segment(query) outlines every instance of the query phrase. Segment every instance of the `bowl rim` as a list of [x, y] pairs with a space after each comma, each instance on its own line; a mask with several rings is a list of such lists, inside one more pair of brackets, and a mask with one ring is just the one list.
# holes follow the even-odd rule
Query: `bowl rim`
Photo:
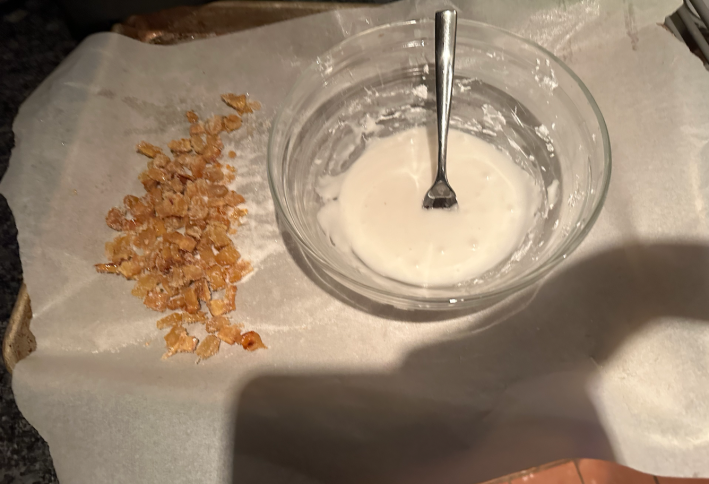
[[320, 256], [301, 235], [290, 219], [289, 212], [282, 204], [277, 191], [272, 164], [274, 149], [274, 134], [295, 94], [298, 89], [310, 74], [321, 71], [319, 59], [332, 54], [351, 44], [381, 31], [413, 25], [434, 24], [429, 18], [391, 22], [368, 29], [346, 38], [318, 56], [307, 68], [302, 71], [279, 107], [271, 127], [267, 149], [267, 174], [270, 192], [276, 208], [291, 235], [294, 236], [300, 247], [340, 283], [371, 298], [383, 300], [372, 296], [372, 292], [382, 296], [391, 304], [395, 301], [423, 309], [465, 307], [492, 300], [500, 300], [539, 281], [577, 248], [586, 237], [599, 217], [607, 196], [612, 172], [612, 160], [610, 139], [605, 119], [593, 96], [579, 76], [554, 54], [532, 41], [502, 28], [482, 22], [460, 18], [457, 23], [477, 28], [496, 31], [526, 44], [551, 59], [570, 76], [581, 90], [596, 117], [602, 137], [603, 155], [603, 176], [599, 195], [585, 224], [576, 234], [561, 245], [538, 267], [511, 282], [489, 291], [462, 296], [448, 297], [437, 296], [433, 297], [411, 296], [363, 283], [338, 270], [325, 258]]

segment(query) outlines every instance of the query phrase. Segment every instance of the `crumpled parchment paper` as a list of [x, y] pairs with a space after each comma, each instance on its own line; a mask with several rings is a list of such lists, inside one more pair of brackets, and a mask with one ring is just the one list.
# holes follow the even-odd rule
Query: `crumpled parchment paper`
[[[409, 0], [381, 7], [331, 12], [227, 36], [169, 47], [146, 45], [109, 33], [88, 37], [23, 105], [15, 123], [16, 147], [1, 187], [16, 217], [25, 278], [32, 300], [38, 350], [16, 366], [12, 385], [21, 411], [48, 442], [61, 483], [390, 482], [476, 482], [564, 457], [607, 458], [656, 475], [709, 476], [709, 233], [707, 207], [709, 192], [709, 78], [700, 61], [658, 23], [677, 7], [678, 1], [460, 1], [460, 16], [503, 26], [552, 50], [573, 68], [595, 96], [609, 127], [614, 163], [610, 192], [602, 215], [582, 246], [541, 284], [475, 315], [428, 316], [385, 308], [333, 290], [278, 230], [266, 181], [265, 151], [270, 120], [300, 71], [342, 38], [389, 21], [429, 16], [445, 2]], [[239, 287], [237, 318], [261, 333], [269, 349], [251, 354], [233, 347], [196, 366], [192, 354], [161, 361], [162, 335], [155, 327], [156, 315], [129, 294], [130, 282], [94, 273], [93, 264], [103, 259], [103, 243], [113, 235], [104, 222], [105, 213], [128, 193], [142, 193], [136, 177], [146, 162], [133, 148], [140, 139], [162, 144], [185, 132], [184, 111], [227, 112], [218, 97], [222, 92], [247, 92], [265, 106], [230, 143], [236, 146], [239, 188], [249, 201], [250, 220], [236, 239], [241, 252], [254, 261], [257, 271]]]

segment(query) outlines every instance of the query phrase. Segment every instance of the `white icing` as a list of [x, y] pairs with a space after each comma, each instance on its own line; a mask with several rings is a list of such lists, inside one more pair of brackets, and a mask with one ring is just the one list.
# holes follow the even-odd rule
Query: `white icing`
[[321, 178], [317, 191], [327, 202], [318, 214], [319, 223], [338, 249], [353, 252], [370, 268], [387, 277], [419, 286], [444, 286], [475, 278], [504, 261], [518, 248], [532, 224], [539, 194], [531, 176], [521, 169], [502, 151], [474, 136], [455, 130], [449, 133], [448, 166], [449, 180], [456, 191], [459, 204], [456, 210], [426, 210], [422, 208], [422, 199], [434, 179], [436, 142], [435, 131], [424, 128], [415, 128], [372, 142], [344, 176]]

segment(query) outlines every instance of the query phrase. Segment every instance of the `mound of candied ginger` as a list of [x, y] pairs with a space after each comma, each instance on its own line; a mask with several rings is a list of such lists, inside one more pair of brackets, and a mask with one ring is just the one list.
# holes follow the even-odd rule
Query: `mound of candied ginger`
[[[115, 274], [136, 282], [131, 294], [142, 299], [147, 307], [159, 312], [176, 311], [157, 321], [158, 329], [170, 329], [165, 336], [166, 357], [182, 352], [196, 353], [199, 361], [217, 354], [221, 343], [232, 345], [238, 344], [250, 351], [265, 347], [257, 333], [252, 331], [242, 333], [242, 325], [232, 324], [226, 315], [236, 309], [237, 282], [253, 270], [250, 262], [242, 258], [229, 235], [235, 235], [248, 211], [242, 206], [245, 197], [226, 187], [236, 176], [234, 167], [221, 162], [223, 146], [220, 133], [236, 131], [242, 124], [242, 117], [261, 108], [257, 102], [250, 102], [245, 95], [225, 94], [221, 99], [237, 112], [226, 116], [214, 115], [202, 123], [196, 113], [189, 111], [186, 116], [190, 124], [189, 137], [170, 141], [168, 145], [171, 154], [164, 153], [161, 148], [146, 142], [137, 144], [137, 151], [149, 158], [146, 169], [138, 176], [145, 189], [144, 196], [126, 195], [122, 207], [114, 207], [107, 213], [106, 224], [121, 233], [106, 245], [107, 263], [95, 264], [97, 272]], [[187, 325], [203, 324], [209, 334], [200, 341], [188, 333]], [[234, 158], [237, 154], [231, 150], [227, 156]]]

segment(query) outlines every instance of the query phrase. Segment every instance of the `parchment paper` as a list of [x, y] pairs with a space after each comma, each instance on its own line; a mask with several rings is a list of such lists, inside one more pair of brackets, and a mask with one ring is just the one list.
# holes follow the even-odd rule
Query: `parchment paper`
[[[602, 215], [583, 245], [541, 284], [479, 314], [429, 316], [383, 308], [331, 289], [278, 230], [266, 182], [265, 152], [269, 121], [300, 71], [324, 51], [347, 36], [384, 22], [431, 15], [443, 2], [407, 1], [383, 7], [327, 13], [237, 34], [170, 47], [150, 46], [106, 32], [86, 39], [23, 105], [15, 123], [16, 147], [1, 188], [16, 216], [25, 278], [32, 300], [38, 350], [16, 366], [12, 385], [21, 411], [48, 442], [61, 483], [390, 482], [475, 482], [565, 457], [607, 458], [658, 475], [709, 476], [709, 233], [707, 222], [709, 194], [709, 75], [687, 48], [657, 24], [680, 2], [541, 1], [479, 1], [458, 3], [461, 16], [502, 26], [541, 43], [568, 63], [592, 90], [609, 126], [614, 162], [611, 189]], [[94, 273], [93, 264], [103, 259], [103, 243], [113, 235], [104, 223], [105, 213], [128, 193], [142, 193], [136, 177], [146, 163], [133, 149], [140, 139], [163, 143], [185, 132], [183, 112], [192, 108], [205, 115], [226, 110], [217, 97], [224, 92], [249, 92], [265, 109], [249, 121], [236, 161], [241, 189], [249, 201], [250, 220], [236, 239], [239, 249], [256, 264], [257, 272], [239, 287], [237, 318], [261, 333], [270, 349], [251, 354], [234, 347], [197, 366], [191, 354], [160, 361], [164, 346], [152, 312], [129, 294], [130, 282]]]

